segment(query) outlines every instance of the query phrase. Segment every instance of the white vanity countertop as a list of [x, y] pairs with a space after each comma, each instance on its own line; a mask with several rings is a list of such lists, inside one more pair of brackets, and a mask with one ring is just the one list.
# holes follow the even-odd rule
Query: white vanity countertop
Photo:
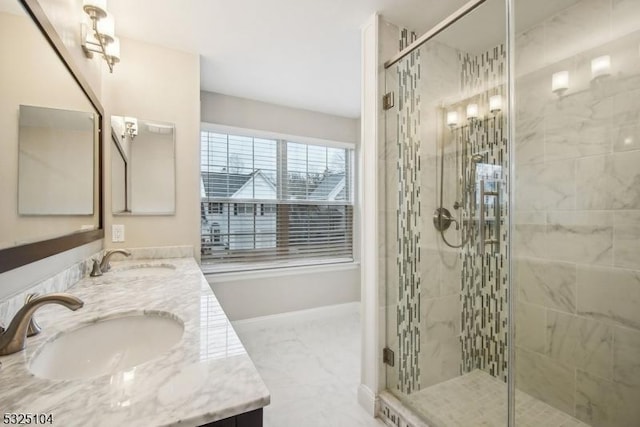
[[[6, 413], [52, 414], [54, 426], [163, 426], [167, 425], [196, 426], [257, 409], [269, 404], [271, 396], [194, 259], [167, 259], [161, 260], [112, 262], [112, 271], [97, 278], [85, 278], [66, 291], [84, 301], [84, 307], [74, 312], [56, 304], [44, 305], [34, 314], [43, 332], [28, 339], [25, 351], [0, 357], [0, 416]], [[28, 364], [40, 346], [60, 332], [118, 313], [142, 312], [144, 310], [165, 311], [177, 316], [185, 325], [181, 341], [162, 355], [126, 371], [88, 379], [52, 380], [36, 377], [28, 370]], [[169, 264], [177, 268], [168, 275], [159, 277], [117, 277], [117, 270], [143, 264], [154, 265]]]

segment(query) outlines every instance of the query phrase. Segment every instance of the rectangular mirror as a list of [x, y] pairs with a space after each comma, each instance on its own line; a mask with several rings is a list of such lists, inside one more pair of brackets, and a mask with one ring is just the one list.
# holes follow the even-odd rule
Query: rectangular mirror
[[171, 123], [141, 119], [125, 116], [111, 116], [112, 151], [111, 178], [112, 190], [112, 212], [117, 215], [173, 215], [175, 210], [175, 126]]
[[67, 49], [37, 0], [0, 0], [0, 122], [0, 253], [0, 273], [13, 269], [99, 239], [103, 237], [101, 209], [101, 135], [103, 110], [98, 99], [82, 74], [76, 68]]
[[18, 214], [23, 215], [94, 215], [94, 178], [93, 161], [96, 132], [95, 113], [20, 105], [19, 117], [18, 202]]

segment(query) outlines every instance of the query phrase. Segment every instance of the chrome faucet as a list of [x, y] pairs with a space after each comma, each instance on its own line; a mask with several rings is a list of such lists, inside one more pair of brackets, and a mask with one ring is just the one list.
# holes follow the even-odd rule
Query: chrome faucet
[[95, 268], [91, 275], [92, 276], [98, 276], [106, 272], [110, 269], [110, 262], [109, 264], [110, 259], [114, 254], [118, 253], [128, 257], [131, 255], [131, 252], [125, 249], [115, 249], [113, 250], [108, 250], [106, 251], [102, 260], [99, 265], [99, 274], [94, 274], [96, 273]]
[[83, 301], [72, 295], [64, 293], [53, 293], [47, 295], [32, 297], [25, 304], [15, 315], [11, 321], [7, 329], [0, 327], [0, 356], [7, 355], [18, 352], [24, 349], [28, 329], [34, 312], [42, 306], [53, 303], [62, 305], [74, 311], [80, 308], [84, 305]]

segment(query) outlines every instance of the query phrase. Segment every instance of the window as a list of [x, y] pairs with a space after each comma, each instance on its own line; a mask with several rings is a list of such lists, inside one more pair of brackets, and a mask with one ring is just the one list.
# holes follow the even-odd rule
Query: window
[[266, 139], [201, 131], [201, 174], [202, 262], [224, 266], [230, 263], [266, 263], [298, 261], [303, 264], [335, 260], [353, 260], [353, 148], [309, 144], [277, 139]]

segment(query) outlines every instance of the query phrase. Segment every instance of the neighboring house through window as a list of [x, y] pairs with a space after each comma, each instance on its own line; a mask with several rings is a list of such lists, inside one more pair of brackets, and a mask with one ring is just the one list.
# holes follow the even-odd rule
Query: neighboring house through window
[[202, 264], [213, 263], [217, 265], [232, 263], [271, 263], [283, 261], [301, 263], [325, 262], [329, 260], [349, 261], [353, 259], [353, 147], [301, 143], [280, 139], [266, 139], [225, 134], [203, 130], [201, 134], [201, 170]]

